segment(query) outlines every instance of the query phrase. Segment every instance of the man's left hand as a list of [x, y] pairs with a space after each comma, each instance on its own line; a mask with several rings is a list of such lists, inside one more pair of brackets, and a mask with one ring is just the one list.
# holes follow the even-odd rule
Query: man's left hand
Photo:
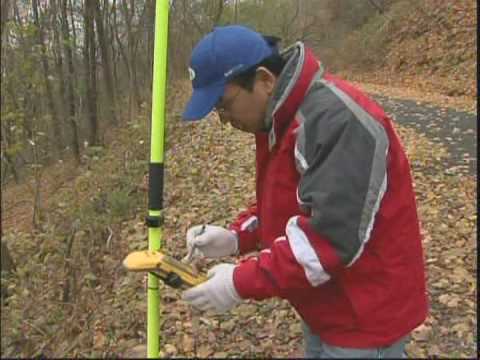
[[232, 264], [223, 263], [213, 267], [207, 274], [209, 278], [207, 281], [183, 292], [182, 298], [193, 306], [203, 311], [212, 310], [218, 313], [223, 313], [231, 309], [242, 301], [235, 288], [233, 280], [233, 273], [236, 266]]

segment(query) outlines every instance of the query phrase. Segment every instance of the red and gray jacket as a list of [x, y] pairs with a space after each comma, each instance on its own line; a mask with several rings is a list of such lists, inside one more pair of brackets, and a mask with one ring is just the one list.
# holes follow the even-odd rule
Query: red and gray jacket
[[287, 299], [313, 331], [325, 342], [336, 346], [361, 348], [386, 346], [406, 335], [423, 322], [427, 314], [427, 300], [422, 246], [414, 193], [408, 160], [391, 122], [379, 105], [348, 83], [324, 71], [323, 66], [302, 43], [298, 43], [284, 53], [288, 61], [278, 80], [276, 90], [269, 104], [266, 121], [270, 132], [256, 134], [256, 204], [240, 215], [230, 228], [238, 234], [240, 254], [261, 250], [259, 254], [242, 260], [234, 271], [235, 287], [241, 297], [259, 300], [274, 297]]

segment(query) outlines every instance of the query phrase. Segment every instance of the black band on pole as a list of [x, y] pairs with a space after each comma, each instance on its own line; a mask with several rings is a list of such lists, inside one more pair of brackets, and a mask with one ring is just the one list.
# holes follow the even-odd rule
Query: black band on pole
[[150, 163], [149, 166], [149, 210], [163, 210], [163, 195], [164, 173], [164, 168], [163, 163]]
[[159, 215], [161, 216], [147, 216], [145, 220], [147, 227], [150, 227], [157, 228], [162, 226], [164, 222], [164, 218], [163, 215]]

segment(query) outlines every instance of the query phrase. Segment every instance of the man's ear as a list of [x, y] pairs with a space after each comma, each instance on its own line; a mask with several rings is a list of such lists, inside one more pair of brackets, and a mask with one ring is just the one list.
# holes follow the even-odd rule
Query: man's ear
[[277, 77], [269, 70], [265, 67], [261, 66], [256, 69], [256, 74], [255, 76], [256, 82], [262, 86], [266, 91], [269, 96], [273, 94], [273, 91], [276, 84]]

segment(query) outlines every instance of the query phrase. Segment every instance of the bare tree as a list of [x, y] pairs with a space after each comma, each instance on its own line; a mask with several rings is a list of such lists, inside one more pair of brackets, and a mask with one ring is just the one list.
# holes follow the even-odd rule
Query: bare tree
[[216, 26], [219, 22], [223, 12], [224, 6], [224, 0], [217, 0], [217, 4], [218, 4], [216, 8], [216, 12], [213, 18], [213, 26]]
[[[1, 271], [5, 271], [5, 272], [9, 273], [15, 270], [16, 267], [10, 252], [5, 242], [3, 240], [0, 242], [1, 246]], [[3, 234], [3, 229], [2, 232]]]
[[[119, 51], [117, 51], [116, 45], [115, 41], [110, 41], [111, 47], [112, 58], [113, 68], [113, 80], [115, 89], [118, 89], [119, 80], [118, 77], [118, 61], [117, 61], [120, 56]], [[109, 17], [113, 17], [113, 21], [110, 21], [110, 33], [113, 39], [114, 36], [118, 42], [117, 17], [117, 9], [116, 0], [113, 0], [112, 3], [111, 10], [109, 13]]]
[[[15, 161], [8, 151], [10, 140], [13, 136], [10, 129], [11, 127], [10, 121], [3, 120], [1, 124], [1, 166], [2, 164], [1, 173], [1, 183], [3, 186], [9, 167], [17, 184], [19, 181], [18, 173], [16, 170]], [[8, 58], [6, 55], [6, 47], [8, 40], [7, 32], [5, 28], [11, 9], [9, 0], [6, 0], [1, 2], [0, 45], [0, 52], [2, 60], [0, 64], [0, 68], [2, 92], [6, 86], [4, 78], [6, 75]], [[5, 96], [0, 96], [1, 102], [0, 107], [4, 110]], [[15, 101], [14, 97], [12, 100]]]
[[138, 39], [134, 31], [134, 26], [133, 21], [135, 14], [135, 4], [133, 0], [128, 1], [126, 0], [122, 0], [120, 9], [125, 22], [127, 35], [127, 49], [126, 53], [118, 36], [117, 37], [118, 44], [126, 66], [128, 70], [129, 82], [131, 93], [129, 97], [129, 118], [132, 118], [133, 114], [140, 106], [141, 100], [138, 87], [137, 76], [137, 69], [136, 67], [137, 63], [136, 59], [137, 43]]
[[66, 78], [67, 95], [68, 117], [69, 123], [72, 131], [71, 142], [74, 155], [77, 163], [80, 163], [80, 149], [78, 137], [78, 127], [76, 121], [76, 111], [74, 91], [75, 71], [73, 60], [72, 48], [73, 46], [70, 34], [67, 13], [67, 0], [61, 0], [61, 19], [63, 51], [64, 51], [67, 63], [67, 69], [68, 67]]
[[[0, 32], [1, 44], [1, 48], [3, 51], [4, 42], [4, 33], [5, 27], [10, 11], [10, 2], [9, 0], [5, 0], [1, 2], [0, 15], [1, 22], [0, 23]], [[3, 57], [3, 52], [2, 53], [2, 59]]]
[[239, 11], [238, 0], [234, 0], [234, 23], [236, 24], [238, 21]]
[[65, 118], [66, 113], [65, 102], [65, 79], [64, 75], [63, 54], [62, 48], [59, 36], [59, 32], [57, 24], [58, 23], [57, 19], [58, 15], [57, 2], [56, 0], [50, 0], [50, 15], [51, 21], [50, 26], [53, 32], [54, 47], [52, 45], [52, 51], [54, 56], [55, 66], [55, 71], [59, 78], [59, 93], [61, 113], [61, 117]]
[[[115, 109], [116, 109], [112, 75], [110, 60], [106, 39], [104, 28], [102, 12], [100, 8], [99, 2], [95, 1], [95, 21], [100, 48], [101, 55], [102, 59], [104, 80], [105, 82], [105, 87], [107, 95], [107, 104], [108, 112], [110, 116], [110, 120], [113, 124], [117, 124]], [[105, 11], [105, 8], [102, 10]]]
[[219, 22], [223, 13], [224, 7], [224, 0], [207, 1], [205, 4], [207, 9], [206, 14], [202, 14], [202, 18], [204, 21], [200, 22], [198, 21], [193, 8], [197, 5], [193, 2], [187, 0], [183, 0], [184, 10], [188, 15], [198, 33], [203, 34], [211, 31]]
[[84, 4], [84, 27], [85, 31], [84, 46], [84, 61], [85, 71], [86, 95], [88, 114], [88, 118], [90, 127], [89, 142], [90, 145], [97, 145], [98, 141], [97, 103], [97, 94], [96, 81], [97, 77], [96, 72], [96, 50], [94, 24], [95, 2], [91, 1], [86, 1]]
[[47, 57], [47, 52], [46, 47], [44, 41], [44, 33], [43, 28], [39, 20], [38, 4], [38, 0], [32, 0], [33, 14], [34, 18], [34, 22], [36, 26], [37, 36], [37, 40], [41, 50], [41, 61], [43, 69], [44, 81], [48, 104], [49, 108], [52, 118], [52, 124], [54, 135], [54, 142], [60, 156], [62, 152], [63, 148], [63, 139], [57, 110], [55, 105], [53, 92], [53, 88], [49, 77], [50, 73], [49, 68]]

